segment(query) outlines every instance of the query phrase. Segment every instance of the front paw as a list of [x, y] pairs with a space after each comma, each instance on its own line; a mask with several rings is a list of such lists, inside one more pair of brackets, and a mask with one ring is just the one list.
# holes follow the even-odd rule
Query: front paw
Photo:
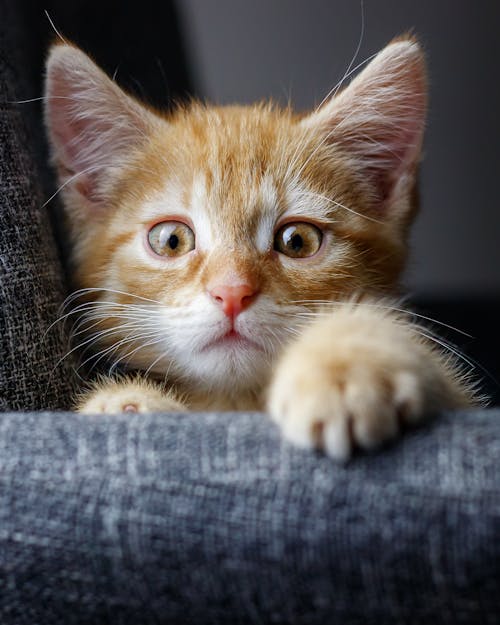
[[271, 416], [281, 427], [286, 438], [299, 446], [321, 448], [334, 459], [348, 460], [355, 446], [367, 449], [375, 447], [397, 435], [402, 424], [419, 422], [429, 411], [443, 407], [459, 405], [460, 395], [436, 354], [416, 339], [411, 329], [397, 321], [385, 318], [369, 324], [370, 316], [344, 311], [315, 323], [287, 350], [278, 366], [270, 388], [268, 405]]
[[76, 410], [83, 414], [117, 414], [127, 412], [137, 412], [141, 413], [175, 411], [185, 411], [184, 405], [170, 394], [164, 392], [154, 384], [144, 380], [114, 380], [109, 379], [98, 381], [91, 390], [83, 394], [77, 403]]

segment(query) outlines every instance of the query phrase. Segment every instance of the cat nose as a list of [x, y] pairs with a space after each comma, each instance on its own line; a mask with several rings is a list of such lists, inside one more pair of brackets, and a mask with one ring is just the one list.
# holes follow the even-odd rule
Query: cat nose
[[248, 283], [235, 286], [217, 285], [208, 290], [214, 300], [221, 304], [223, 312], [229, 317], [235, 317], [248, 307], [253, 301], [258, 293]]

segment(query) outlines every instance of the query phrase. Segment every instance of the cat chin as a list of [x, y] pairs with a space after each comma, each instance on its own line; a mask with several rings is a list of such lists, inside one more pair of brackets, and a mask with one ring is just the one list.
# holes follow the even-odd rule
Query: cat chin
[[251, 343], [240, 344], [236, 342], [229, 345], [223, 342], [208, 346], [196, 353], [190, 355], [189, 359], [180, 359], [177, 363], [183, 372], [182, 379], [202, 390], [230, 395], [262, 387], [268, 378], [270, 369], [270, 359], [261, 348]]

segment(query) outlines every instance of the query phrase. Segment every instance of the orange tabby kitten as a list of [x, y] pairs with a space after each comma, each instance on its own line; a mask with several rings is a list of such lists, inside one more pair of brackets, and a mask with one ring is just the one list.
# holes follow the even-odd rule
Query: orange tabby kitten
[[320, 447], [333, 458], [347, 459], [355, 445], [370, 448], [395, 435], [401, 422], [414, 423], [431, 411], [469, 404], [472, 396], [454, 364], [435, 350], [408, 319], [393, 312], [384, 297], [394, 292], [407, 254], [407, 232], [416, 211], [416, 183], [426, 108], [426, 78], [422, 50], [413, 38], [394, 40], [346, 87], [305, 117], [273, 105], [214, 107], [194, 103], [169, 115], [156, 112], [127, 95], [80, 50], [70, 45], [54, 45], [47, 62], [46, 123], [70, 224], [76, 278], [87, 298], [78, 330], [88, 332], [84, 345], [98, 345], [96, 359], [106, 358], [135, 372], [134, 377], [102, 380], [81, 399], [78, 408], [83, 413], [216, 409], [267, 409], [290, 441], [303, 446]]

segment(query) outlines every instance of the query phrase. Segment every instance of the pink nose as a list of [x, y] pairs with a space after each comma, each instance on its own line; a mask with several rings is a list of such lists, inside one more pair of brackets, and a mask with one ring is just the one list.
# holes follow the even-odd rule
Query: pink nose
[[209, 290], [210, 295], [221, 305], [224, 313], [229, 317], [235, 317], [239, 314], [252, 303], [256, 296], [256, 291], [250, 285], [244, 284], [234, 286], [217, 285]]

